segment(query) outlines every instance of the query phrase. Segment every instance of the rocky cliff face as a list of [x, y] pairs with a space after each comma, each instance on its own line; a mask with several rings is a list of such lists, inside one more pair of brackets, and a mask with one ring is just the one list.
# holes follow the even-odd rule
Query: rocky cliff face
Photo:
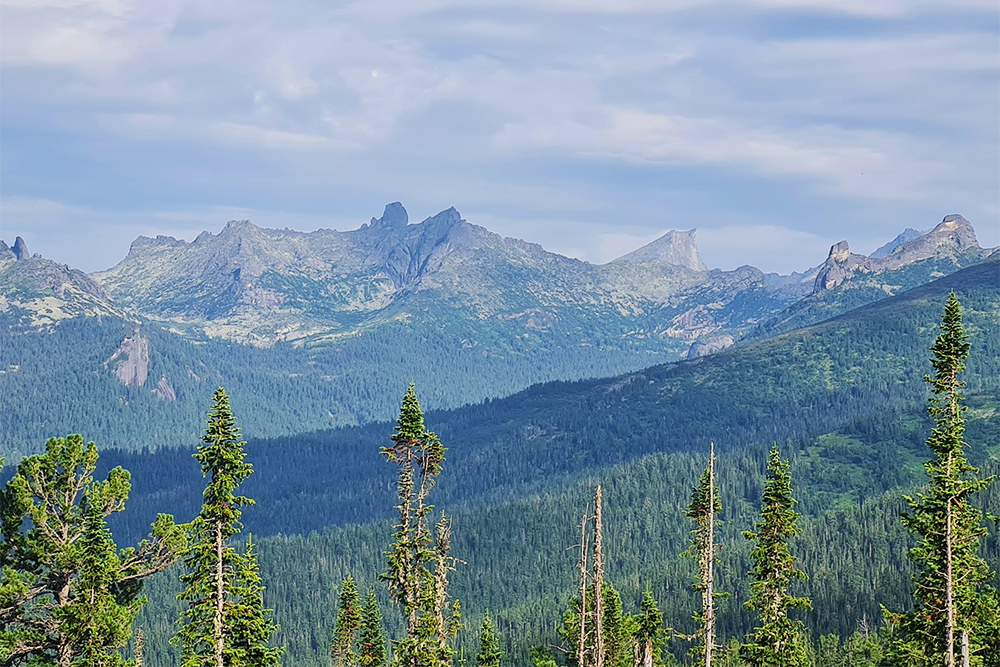
[[143, 387], [147, 381], [150, 361], [149, 342], [137, 329], [125, 337], [117, 350], [104, 363], [104, 367], [112, 370], [117, 379], [126, 387]]

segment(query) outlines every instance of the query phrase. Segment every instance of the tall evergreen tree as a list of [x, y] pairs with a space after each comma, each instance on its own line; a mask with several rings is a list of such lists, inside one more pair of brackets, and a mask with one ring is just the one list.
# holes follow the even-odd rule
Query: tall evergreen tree
[[492, 620], [488, 611], [487, 611], [480, 626], [479, 636], [480, 646], [480, 650], [476, 657], [478, 667], [499, 667], [504, 654], [499, 645], [499, 641], [496, 635]]
[[284, 651], [283, 647], [270, 646], [271, 637], [280, 628], [273, 620], [273, 611], [265, 608], [263, 598], [265, 588], [262, 584], [253, 537], [249, 535], [245, 553], [238, 556], [232, 590], [232, 601], [227, 607], [224, 625], [224, 632], [226, 640], [225, 663], [228, 667], [277, 667]]
[[795, 567], [795, 557], [791, 554], [788, 543], [799, 531], [797, 524], [798, 513], [793, 509], [796, 502], [793, 497], [788, 461], [782, 460], [775, 444], [769, 453], [760, 519], [755, 523], [755, 530], [745, 532], [743, 536], [754, 542], [751, 596], [745, 605], [757, 613], [759, 626], [748, 635], [741, 649], [741, 658], [752, 667], [798, 667], [807, 664], [807, 656], [801, 637], [804, 627], [801, 621], [794, 621], [786, 614], [790, 608], [811, 608], [808, 598], [791, 596], [787, 591], [794, 579], [803, 579], [807, 576]]
[[0, 663], [7, 665], [55, 665], [59, 667], [81, 664], [103, 667], [123, 664], [120, 652], [130, 638], [132, 621], [144, 601], [141, 595], [143, 579], [173, 564], [185, 544], [185, 533], [167, 514], [158, 516], [149, 538], [135, 547], [118, 551], [104, 520], [110, 515], [124, 510], [131, 488], [130, 474], [121, 468], [112, 469], [104, 481], [94, 481], [99, 452], [93, 442], [85, 444], [80, 434], [48, 440], [45, 454], [28, 457], [19, 463], [16, 473], [0, 493], [0, 567]]
[[354, 667], [357, 657], [355, 650], [355, 643], [362, 619], [361, 600], [353, 576], [348, 575], [342, 583], [339, 599], [339, 608], [334, 630], [334, 637], [331, 648], [331, 654], [337, 667]]
[[181, 645], [182, 654], [181, 667], [226, 667], [227, 645], [227, 626], [231, 626], [230, 616], [235, 600], [237, 579], [241, 572], [249, 576], [249, 566], [230, 543], [230, 539], [241, 530], [241, 508], [253, 504], [252, 499], [236, 494], [237, 489], [253, 471], [252, 465], [245, 461], [246, 451], [225, 390], [220, 386], [214, 393], [205, 433], [195, 455], [209, 481], [203, 494], [203, 506], [191, 529], [191, 543], [183, 558], [187, 570], [180, 578], [186, 589], [176, 596], [189, 604], [178, 619], [181, 627], [175, 638]]
[[631, 617], [624, 613], [620, 594], [610, 582], [605, 582], [602, 593], [602, 611], [603, 621], [602, 626], [603, 640], [602, 645], [604, 653], [603, 658], [603, 664], [607, 667], [630, 667], [634, 655], [633, 646], [633, 623]]
[[715, 572], [714, 568], [718, 547], [715, 540], [717, 525], [716, 515], [723, 510], [716, 483], [715, 470], [715, 454], [713, 441], [711, 448], [708, 466], [703, 473], [697, 487], [693, 490], [691, 502], [685, 515], [694, 520], [696, 528], [692, 531], [691, 544], [686, 554], [697, 560], [699, 572], [695, 590], [700, 592], [702, 599], [702, 611], [694, 616], [700, 626], [699, 633], [703, 640], [701, 646], [694, 650], [700, 662], [705, 667], [711, 667], [716, 647], [715, 629], [716, 625], [715, 599], [726, 595], [715, 591]]
[[898, 630], [898, 639], [890, 648], [890, 659], [913, 665], [940, 665], [955, 667], [959, 656], [965, 654], [963, 662], [974, 665], [990, 659], [1000, 662], [1000, 613], [996, 592], [984, 584], [992, 575], [987, 563], [979, 554], [980, 540], [988, 532], [982, 524], [983, 514], [973, 505], [973, 495], [989, 486], [994, 478], [977, 479], [978, 469], [969, 464], [965, 451], [964, 430], [963, 382], [959, 378], [970, 350], [967, 332], [963, 329], [961, 304], [953, 291], [948, 298], [940, 324], [940, 332], [932, 347], [934, 376], [924, 376], [933, 389], [928, 411], [936, 423], [926, 444], [935, 456], [924, 465], [930, 483], [929, 489], [915, 497], [905, 497], [911, 511], [902, 517], [902, 523], [919, 538], [908, 555], [921, 569], [913, 576], [915, 608], [906, 614], [886, 614], [890, 624]]
[[[450, 526], [444, 518], [435, 537], [430, 524], [433, 506], [426, 500], [441, 471], [447, 450], [435, 434], [426, 430], [423, 415], [412, 382], [403, 398], [399, 419], [391, 438], [394, 445], [380, 449], [387, 460], [399, 466], [397, 490], [399, 516], [393, 535], [394, 540], [386, 554], [388, 569], [381, 577], [388, 583], [390, 595], [401, 607], [406, 623], [406, 638], [395, 642], [394, 661], [402, 667], [433, 667], [450, 664], [454, 652], [447, 642], [459, 626], [459, 606], [457, 601], [450, 605], [450, 617], [445, 621], [443, 612], [447, 602], [447, 572], [453, 562], [448, 554], [450, 547]], [[436, 564], [433, 572], [428, 566], [432, 563]]]
[[358, 665], [362, 667], [385, 667], [387, 662], [386, 649], [386, 641], [379, 607], [374, 588], [370, 588], [365, 603], [361, 610], [361, 623], [359, 636]]
[[640, 667], [653, 667], [661, 662], [661, 648], [664, 640], [663, 615], [648, 586], [644, 592], [639, 614], [636, 618], [635, 640], [637, 644], [637, 657], [636, 664]]

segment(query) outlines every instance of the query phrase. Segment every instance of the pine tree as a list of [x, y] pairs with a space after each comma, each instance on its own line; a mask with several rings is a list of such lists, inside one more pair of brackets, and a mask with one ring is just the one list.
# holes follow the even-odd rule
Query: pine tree
[[704, 641], [694, 652], [699, 658], [699, 662], [706, 667], [711, 667], [716, 647], [715, 628], [716, 624], [715, 599], [726, 595], [715, 591], [715, 580], [714, 567], [718, 546], [715, 541], [716, 530], [718, 523], [715, 517], [723, 510], [715, 479], [715, 457], [714, 441], [711, 445], [709, 465], [703, 473], [698, 486], [693, 490], [691, 502], [685, 515], [694, 520], [696, 527], [692, 532], [691, 545], [686, 553], [697, 560], [699, 572], [695, 590], [701, 592], [702, 602], [702, 611], [694, 616], [700, 627], [699, 633]]
[[[447, 450], [433, 432], [428, 432], [412, 382], [403, 398], [399, 419], [392, 435], [393, 446], [380, 449], [387, 460], [399, 466], [397, 489], [399, 519], [394, 527], [393, 542], [386, 554], [388, 568], [382, 577], [387, 582], [391, 597], [401, 608], [406, 622], [406, 638], [395, 642], [395, 662], [402, 667], [433, 667], [450, 664], [454, 652], [448, 642], [460, 625], [460, 607], [457, 600], [448, 606], [447, 573], [454, 562], [448, 554], [450, 547], [450, 525], [443, 516], [435, 536], [429, 523], [434, 507], [426, 501], [441, 471]], [[445, 621], [445, 608], [450, 609], [450, 617]], [[428, 566], [435, 563], [434, 572]]]
[[480, 627], [479, 637], [480, 643], [480, 650], [476, 658], [478, 667], [499, 667], [504, 654], [500, 649], [498, 641], [489, 612], [487, 610]]
[[357, 657], [354, 647], [356, 638], [362, 619], [360, 599], [353, 576], [349, 575], [343, 580], [339, 600], [339, 608], [334, 631], [334, 637], [331, 649], [331, 654], [337, 667], [354, 667]]
[[964, 382], [959, 379], [970, 350], [967, 334], [962, 325], [962, 308], [953, 291], [946, 304], [940, 325], [940, 333], [932, 347], [934, 376], [925, 376], [933, 391], [928, 410], [935, 424], [927, 443], [935, 457], [924, 464], [931, 486], [915, 498], [906, 496], [911, 512], [902, 516], [902, 524], [919, 538], [907, 556], [922, 568], [913, 576], [915, 608], [906, 614], [886, 614], [891, 627], [898, 629], [898, 638], [889, 649], [890, 659], [913, 665], [940, 665], [956, 667], [958, 655], [968, 654], [967, 664], [979, 664], [988, 656], [1000, 660], [1000, 607], [995, 591], [984, 584], [992, 575], [986, 562], [979, 555], [980, 538], [988, 533], [982, 525], [983, 514], [972, 503], [973, 495], [989, 486], [994, 478], [978, 479], [975, 475], [980, 471], [968, 463], [965, 452], [962, 386]]
[[640, 612], [636, 619], [635, 639], [638, 651], [636, 663], [637, 667], [652, 667], [661, 663], [661, 649], [664, 639], [663, 616], [648, 586], [643, 595]]
[[124, 510], [132, 486], [129, 473], [119, 467], [110, 471], [104, 481], [94, 481], [99, 452], [93, 442], [85, 444], [80, 434], [48, 440], [45, 453], [21, 460], [16, 473], [0, 493], [0, 567], [0, 663], [7, 665], [53, 665], [67, 667], [75, 663], [101, 667], [122, 664], [121, 652], [131, 635], [131, 624], [143, 601], [141, 595], [143, 579], [172, 565], [185, 546], [186, 534], [168, 515], [159, 515], [148, 538], [133, 548], [118, 550], [105, 523], [107, 516]]
[[618, 592], [610, 582], [605, 582], [602, 593], [602, 612], [603, 620], [602, 627], [603, 639], [602, 646], [604, 651], [603, 664], [607, 667], [630, 667], [633, 657], [633, 625], [632, 620], [623, 610], [621, 598]]
[[374, 589], [370, 587], [366, 601], [361, 611], [361, 621], [359, 641], [358, 661], [359, 667], [386, 667], [386, 643], [380, 611]]
[[270, 640], [279, 627], [272, 619], [273, 611], [264, 607], [263, 595], [265, 588], [262, 584], [253, 537], [249, 535], [245, 553], [237, 557], [232, 589], [232, 602], [227, 608], [224, 624], [226, 643], [224, 658], [227, 667], [278, 667], [284, 647], [271, 647]]
[[808, 598], [789, 596], [788, 589], [793, 580], [806, 578], [805, 574], [795, 568], [795, 557], [791, 555], [788, 543], [799, 531], [797, 524], [798, 513], [793, 509], [796, 502], [792, 496], [791, 479], [788, 462], [781, 459], [776, 444], [769, 453], [760, 519], [755, 525], [755, 531], [746, 531], [743, 536], [756, 543], [752, 553], [753, 564], [751, 590], [751, 598], [744, 604], [757, 613], [759, 625], [747, 638], [741, 649], [741, 658], [752, 667], [798, 667], [806, 664], [807, 657], [801, 637], [804, 627], [801, 621], [794, 621], [786, 615], [790, 608], [811, 608]]
[[242, 441], [224, 389], [220, 386], [214, 394], [205, 433], [194, 457], [201, 465], [202, 473], [210, 478], [203, 495], [203, 506], [191, 529], [191, 543], [183, 558], [187, 571], [179, 577], [186, 588], [177, 598], [188, 603], [179, 620], [181, 627], [175, 638], [181, 645], [182, 654], [181, 667], [225, 667], [226, 643], [226, 616], [231, 606], [235, 576], [240, 565], [238, 552], [229, 544], [230, 538], [241, 530], [241, 507], [253, 504], [253, 500], [235, 493], [239, 486], [252, 473], [253, 467], [244, 460], [246, 443]]

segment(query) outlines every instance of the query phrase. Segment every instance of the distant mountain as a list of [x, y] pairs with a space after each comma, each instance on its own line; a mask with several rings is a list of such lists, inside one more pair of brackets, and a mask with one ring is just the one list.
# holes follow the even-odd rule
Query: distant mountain
[[[929, 232], [895, 246], [889, 253], [877, 258], [852, 253], [846, 240], [832, 246], [827, 259], [816, 271], [811, 293], [747, 335], [748, 339], [757, 340], [812, 324], [915, 287], [979, 263], [991, 255], [995, 249], [984, 249], [979, 244], [972, 226], [962, 215], [949, 215]], [[905, 236], [905, 232], [883, 249], [891, 246]]]
[[870, 254], [870, 258], [882, 258], [889, 254], [903, 244], [918, 238], [924, 234], [912, 228], [907, 228], [891, 241], [880, 247]]
[[[264, 346], [279, 340], [322, 340], [367, 329], [390, 321], [416, 318], [452, 324], [462, 320], [470, 335], [504, 322], [520, 322], [521, 333], [565, 329], [580, 344], [594, 344], [589, 326], [578, 323], [580, 317], [602, 318], [601, 328], [611, 335], [662, 338], [672, 350], [681, 349], [669, 339], [688, 341], [721, 330], [734, 333], [784, 307], [792, 300], [779, 290], [770, 289], [760, 274], [747, 283], [745, 271], [709, 273], [698, 254], [694, 231], [671, 233], [607, 265], [594, 265], [545, 251], [538, 245], [503, 237], [463, 220], [454, 207], [411, 226], [402, 204], [388, 204], [383, 216], [351, 232], [324, 230], [308, 233], [258, 228], [248, 221], [229, 222], [220, 234], [202, 233], [192, 244], [166, 237], [136, 239], [127, 257], [114, 268], [93, 275], [119, 304], [154, 319], [175, 321], [201, 329], [207, 334]], [[720, 319], [710, 315], [729, 305], [746, 289], [761, 293], [752, 310]]]
[[29, 253], [25, 243], [21, 237], [17, 237], [12, 249], [0, 240], [0, 313], [8, 313], [23, 323], [38, 328], [49, 328], [62, 320], [77, 317], [108, 317], [131, 318], [127, 312], [111, 303], [109, 294], [96, 282], [83, 272]]
[[[401, 386], [412, 378], [422, 385], [427, 408], [448, 408], [505, 396], [539, 382], [609, 376], [673, 360], [714, 354], [755, 333], [766, 335], [809, 324], [979, 261], [984, 253], [959, 221], [904, 245], [882, 260], [861, 257], [838, 245], [826, 264], [801, 274], [775, 277], [748, 265], [732, 271], [702, 270], [694, 231], [673, 232], [611, 263], [594, 265], [547, 252], [538, 245], [499, 236], [463, 220], [453, 208], [413, 225], [401, 204], [393, 203], [376, 219], [351, 232], [260, 229], [248, 222], [231, 222], [218, 234], [204, 233], [190, 243], [166, 237], [136, 239], [127, 258], [110, 270], [90, 276], [29, 253], [22, 239], [0, 247], [0, 388], [6, 407], [0, 418], [0, 456], [36, 451], [48, 436], [74, 431], [93, 433], [122, 448], [177, 446], [197, 438], [207, 397], [219, 383], [232, 390], [235, 405], [254, 406], [244, 422], [248, 436], [271, 436], [390, 418]], [[816, 289], [820, 274], [836, 283], [831, 289]]]

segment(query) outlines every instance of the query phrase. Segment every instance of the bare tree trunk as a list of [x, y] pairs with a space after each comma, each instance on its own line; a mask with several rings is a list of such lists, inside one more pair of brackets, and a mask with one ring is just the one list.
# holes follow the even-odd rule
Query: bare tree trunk
[[967, 630], [962, 630], [962, 646], [961, 650], [962, 662], [962, 667], [970, 667], [970, 650], [969, 635]]
[[[946, 559], [945, 588], [946, 620], [946, 646], [945, 661], [946, 667], [955, 667], [954, 635], [955, 627], [955, 615], [953, 595], [954, 596], [952, 538], [952, 503], [950, 497], [947, 502], [946, 515], [945, 543]], [[952, 465], [952, 453], [948, 455], [948, 471], [950, 476]]]
[[224, 548], [222, 534], [221, 523], [215, 522], [215, 533], [216, 568], [215, 577], [215, 614], [213, 628], [213, 632], [215, 640], [215, 649], [214, 653], [216, 667], [224, 667], [223, 657], [224, 651], [223, 619], [224, 607], [224, 571], [223, 564]]
[[595, 495], [595, 521], [594, 544], [594, 592], [595, 598], [594, 602], [595, 654], [595, 667], [604, 667], [603, 607], [603, 585], [604, 571], [603, 548], [602, 501], [602, 488], [598, 484]]
[[[74, 657], [72, 649], [68, 639], [64, 633], [59, 630], [58, 635], [57, 660], [58, 667], [70, 667]], [[70, 588], [68, 578], [66, 578], [56, 595], [56, 609], [64, 608], [69, 602], [69, 592]]]
[[705, 667], [711, 667], [713, 654], [715, 625], [714, 598], [714, 559], [715, 555], [714, 534], [715, 496], [714, 471], [715, 456], [714, 449], [714, 441], [711, 445], [709, 465], [709, 493], [708, 504], [707, 565], [705, 575], [705, 605], [706, 609], [705, 618]]
[[581, 553], [579, 567], [581, 575], [580, 592], [580, 609], [579, 620], [580, 624], [578, 641], [577, 656], [578, 667], [585, 667], [586, 659], [586, 605], [587, 583], [587, 563], [588, 549], [586, 529], [587, 528], [588, 512], [586, 509], [581, 520], [581, 540], [580, 545]]

